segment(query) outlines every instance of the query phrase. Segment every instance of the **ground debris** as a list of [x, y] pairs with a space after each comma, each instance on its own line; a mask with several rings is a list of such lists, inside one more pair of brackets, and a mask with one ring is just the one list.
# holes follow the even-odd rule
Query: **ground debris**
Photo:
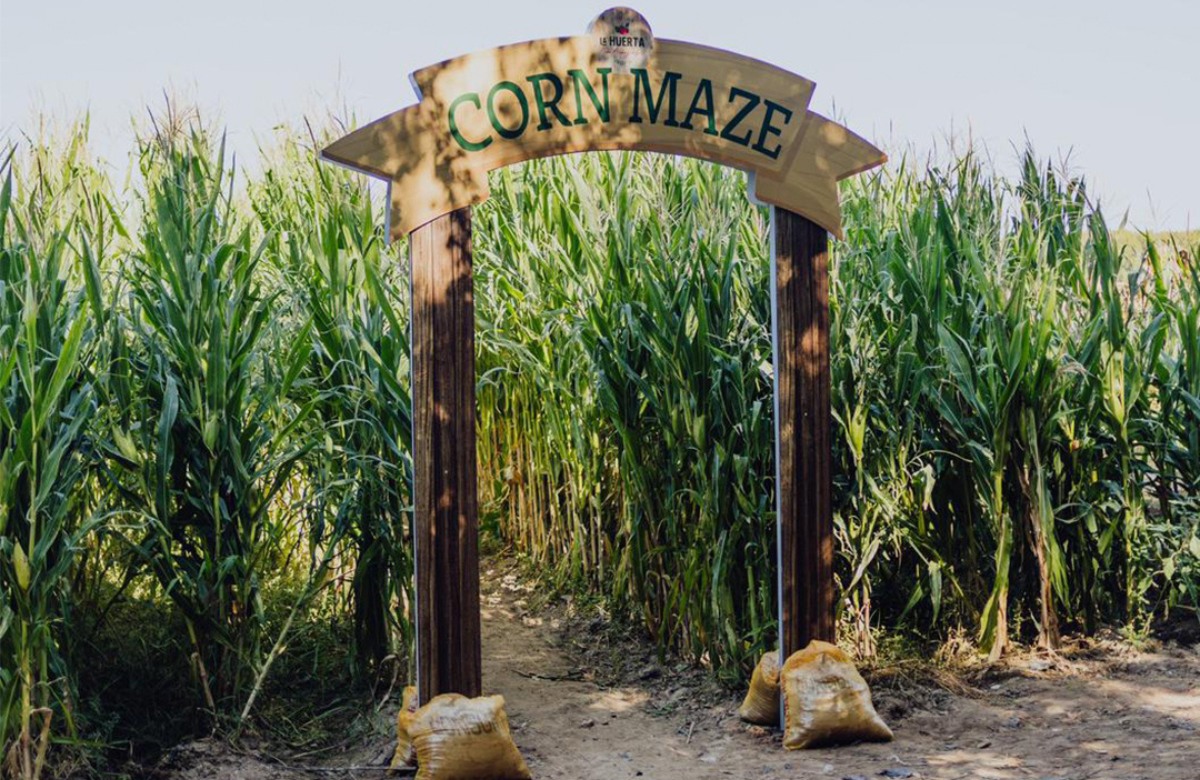
[[[717, 683], [706, 671], [663, 658], [639, 630], [602, 615], [584, 613], [574, 603], [533, 592], [510, 563], [491, 561], [495, 574], [484, 579], [483, 636], [485, 693], [505, 695], [518, 746], [537, 780], [626, 780], [632, 776], [662, 780], [788, 780], [800, 777], [972, 780], [985, 777], [1054, 780], [1117, 776], [1150, 780], [1196, 780], [1193, 735], [1200, 724], [1200, 644], [1137, 650], [1110, 638], [1068, 644], [1053, 658], [1040, 653], [1016, 654], [992, 666], [975, 660], [953, 669], [918, 659], [861, 664], [880, 712], [897, 733], [894, 746], [862, 744], [795, 752], [784, 751], [779, 730], [743, 725], [735, 715], [746, 681], [734, 687]], [[173, 764], [140, 776], [161, 780], [369, 780], [385, 776], [372, 760], [394, 742], [394, 734], [380, 735], [366, 745], [348, 745], [310, 757], [282, 755], [276, 760], [263, 750], [240, 753], [216, 745], [186, 746], [175, 752]], [[513, 607], [517, 598], [531, 601], [524, 614]]]

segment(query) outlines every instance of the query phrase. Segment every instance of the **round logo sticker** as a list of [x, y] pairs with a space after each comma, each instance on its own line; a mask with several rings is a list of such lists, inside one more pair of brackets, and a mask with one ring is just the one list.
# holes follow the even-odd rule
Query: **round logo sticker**
[[596, 65], [612, 67], [614, 73], [629, 73], [631, 68], [645, 68], [654, 46], [653, 35], [648, 22], [639, 12], [627, 7], [614, 7], [603, 12], [590, 23], [588, 31], [596, 47]]

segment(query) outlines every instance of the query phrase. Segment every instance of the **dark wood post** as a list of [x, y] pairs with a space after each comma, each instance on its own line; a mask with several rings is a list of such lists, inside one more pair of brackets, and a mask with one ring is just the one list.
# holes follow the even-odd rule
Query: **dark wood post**
[[781, 662], [813, 639], [835, 641], [833, 571], [831, 393], [829, 314], [828, 237], [826, 230], [801, 215], [773, 206], [771, 252], [774, 301], [773, 324], [775, 380], [777, 496], [779, 561], [778, 565]]
[[464, 208], [442, 215], [409, 234], [411, 286], [411, 338], [417, 675], [421, 703], [438, 694], [453, 692], [475, 697], [481, 694], [481, 657], [477, 512], [474, 329], [470, 208]]

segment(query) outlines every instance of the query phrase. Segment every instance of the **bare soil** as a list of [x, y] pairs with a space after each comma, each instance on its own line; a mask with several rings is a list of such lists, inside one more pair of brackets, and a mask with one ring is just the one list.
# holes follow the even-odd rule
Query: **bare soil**
[[[998, 666], [953, 675], [921, 662], [864, 669], [880, 713], [896, 733], [895, 742], [795, 752], [783, 750], [779, 733], [741, 723], [735, 714], [740, 697], [716, 685], [702, 672], [681, 667], [661, 668], [641, 639], [616, 635], [609, 621], [574, 618], [568, 605], [531, 609], [535, 590], [509, 566], [494, 561], [483, 577], [484, 688], [505, 696], [516, 742], [538, 780], [706, 780], [713, 778], [971, 778], [1002, 780], [1096, 778], [1194, 780], [1200, 776], [1200, 648], [1192, 635], [1138, 650], [1114, 639], [1081, 641], [1056, 656], [1019, 655]], [[155, 775], [173, 780], [280, 780], [305, 777], [348, 778], [386, 777], [381, 767], [390, 757], [388, 736], [380, 735], [314, 769], [261, 753], [237, 754], [216, 743], [194, 743], [174, 753]]]

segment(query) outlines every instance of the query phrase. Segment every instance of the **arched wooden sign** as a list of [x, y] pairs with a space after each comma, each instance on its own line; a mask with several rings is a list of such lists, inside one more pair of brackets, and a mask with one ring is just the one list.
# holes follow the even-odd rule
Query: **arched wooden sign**
[[647, 41], [648, 57], [643, 66], [622, 68], [605, 57], [603, 41], [618, 34], [614, 32], [530, 41], [463, 56], [417, 71], [411, 78], [421, 102], [395, 112], [338, 140], [323, 151], [323, 157], [390, 181], [390, 235], [394, 240], [439, 216], [488, 199], [487, 171], [533, 158], [583, 151], [633, 149], [701, 157], [750, 172], [756, 199], [801, 214], [840, 237], [840, 212], [836, 184], [841, 179], [883, 163], [885, 155], [840, 125], [809, 110], [814, 82], [751, 58], [695, 44], [667, 40]]
[[502, 166], [549, 155], [600, 150], [644, 150], [704, 158], [749, 172], [752, 195], [772, 209], [772, 256], [780, 633], [783, 657], [815, 638], [834, 639], [828, 321], [827, 232], [842, 235], [837, 181], [886, 161], [879, 150], [843, 127], [807, 109], [815, 87], [812, 81], [751, 58], [695, 44], [655, 39], [646, 20], [630, 8], [602, 12], [583, 36], [530, 41], [463, 56], [420, 70], [411, 77], [420, 101], [348, 134], [322, 151], [322, 157], [389, 181], [389, 236], [408, 236], [412, 279], [412, 384], [416, 582], [417, 671], [421, 700], [448, 690], [476, 696], [481, 691], [476, 499], [474, 360], [470, 207], [488, 199], [487, 172]]

